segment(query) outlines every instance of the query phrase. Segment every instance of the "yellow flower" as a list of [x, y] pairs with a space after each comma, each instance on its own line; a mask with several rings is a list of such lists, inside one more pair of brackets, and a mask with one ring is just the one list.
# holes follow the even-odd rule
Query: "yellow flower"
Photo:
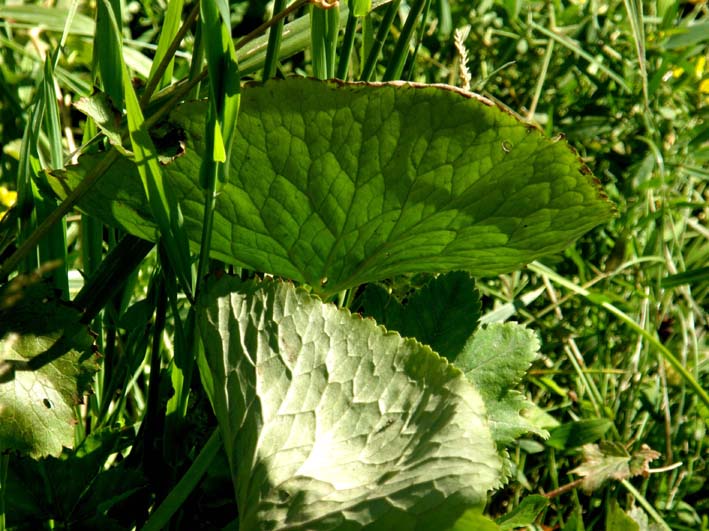
[[4, 186], [0, 186], [0, 220], [4, 215], [4, 211], [10, 208], [16, 202], [17, 196], [17, 192], [8, 189]]

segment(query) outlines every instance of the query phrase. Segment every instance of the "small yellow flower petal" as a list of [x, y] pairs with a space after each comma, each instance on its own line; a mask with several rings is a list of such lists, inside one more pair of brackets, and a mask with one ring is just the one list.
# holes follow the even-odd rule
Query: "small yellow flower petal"
[[5, 206], [3, 207], [10, 208], [16, 202], [17, 196], [17, 192], [8, 189], [4, 186], [0, 186], [0, 205]]

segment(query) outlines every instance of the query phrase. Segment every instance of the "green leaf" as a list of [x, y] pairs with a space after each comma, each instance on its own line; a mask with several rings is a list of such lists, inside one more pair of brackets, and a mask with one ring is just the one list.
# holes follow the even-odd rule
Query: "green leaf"
[[[72, 448], [74, 443], [75, 410], [87, 388], [97, 364], [91, 359], [93, 340], [87, 328], [79, 324], [79, 314], [72, 308], [56, 299], [53, 289], [45, 283], [34, 282], [25, 277], [18, 277], [0, 291], [0, 449], [17, 451], [35, 457], [60, 454], [63, 447]], [[37, 368], [32, 364], [42, 359], [37, 355], [54, 360]]]
[[488, 410], [494, 438], [500, 444], [509, 444], [522, 434], [530, 432], [546, 437], [548, 432], [532, 421], [533, 415], [526, 416], [528, 411], [533, 411], [536, 407], [519, 392], [513, 389], [522, 379], [532, 362], [538, 355], [539, 343], [535, 333], [516, 323], [496, 323], [480, 329], [474, 334], [455, 361], [456, 366], [460, 367], [468, 378], [482, 394]]
[[372, 7], [372, 0], [352, 0], [350, 4], [352, 5], [353, 12], [356, 17], [362, 17], [368, 14]]
[[482, 399], [458, 370], [420, 343], [386, 331], [371, 321], [324, 303], [289, 284], [274, 281], [241, 283], [238, 279], [226, 277], [210, 287], [198, 317], [213, 386], [212, 400], [232, 469], [240, 515], [239, 529], [352, 529], [446, 529], [469, 507], [484, 507], [488, 490], [498, 485], [501, 464], [487, 426]]
[[635, 520], [621, 509], [616, 499], [612, 498], [610, 501], [610, 507], [606, 516], [606, 523], [605, 527], [606, 531], [640, 531], [640, 526]]
[[[405, 273], [465, 270], [474, 275], [490, 275], [512, 270], [544, 254], [558, 252], [583, 233], [610, 217], [613, 209], [586, 168], [563, 141], [555, 142], [485, 100], [452, 88], [403, 84], [352, 84], [295, 78], [244, 87], [237, 134], [231, 159], [232, 177], [217, 197], [212, 255], [216, 259], [308, 283], [328, 295], [349, 287]], [[189, 237], [196, 244], [201, 236], [202, 206], [195, 199], [198, 169], [206, 147], [203, 140], [208, 103], [198, 102], [180, 106], [170, 115], [176, 137], [185, 137], [186, 152], [162, 169], [181, 204]], [[142, 237], [155, 237], [154, 225], [147, 211], [135, 171], [121, 164], [104, 175], [100, 192], [95, 190], [80, 204], [87, 212]], [[61, 196], [75, 187], [97, 158], [85, 155], [78, 166], [54, 176], [52, 185]]]
[[606, 481], [611, 479], [620, 480], [639, 475], [648, 475], [648, 463], [661, 455], [644, 444], [640, 450], [631, 455], [622, 444], [610, 442], [603, 442], [599, 444], [587, 444], [583, 446], [584, 463], [571, 471], [583, 477], [582, 487], [587, 493], [597, 489]]
[[87, 116], [93, 119], [102, 132], [108, 139], [110, 143], [120, 149], [122, 148], [122, 142], [120, 126], [121, 124], [121, 112], [114, 106], [106, 93], [102, 92], [97, 92], [88, 97], [83, 97], [73, 104], [75, 108]]
[[370, 316], [390, 330], [397, 330], [402, 336], [415, 338], [422, 343], [427, 344], [435, 351], [451, 361], [459, 354], [465, 343], [475, 329], [480, 315], [480, 297], [474, 286], [474, 280], [466, 272], [451, 272], [433, 279], [425, 286], [410, 297], [406, 305], [402, 306], [397, 300], [378, 285], [371, 284], [366, 287], [362, 299], [362, 315]]
[[580, 447], [586, 444], [596, 441], [604, 436], [607, 431], [612, 426], [612, 422], [608, 419], [598, 418], [600, 419], [584, 419], [563, 424], [550, 430], [550, 435], [546, 443], [550, 447], [560, 450], [566, 450]]
[[529, 495], [521, 500], [520, 504], [507, 514], [497, 519], [497, 523], [502, 530], [507, 530], [522, 527], [532, 526], [541, 511], [549, 505], [549, 499], [544, 496], [538, 495]]
[[462, 515], [448, 531], [500, 531], [502, 528], [489, 518], [481, 514], [480, 510], [476, 509], [469, 509]]

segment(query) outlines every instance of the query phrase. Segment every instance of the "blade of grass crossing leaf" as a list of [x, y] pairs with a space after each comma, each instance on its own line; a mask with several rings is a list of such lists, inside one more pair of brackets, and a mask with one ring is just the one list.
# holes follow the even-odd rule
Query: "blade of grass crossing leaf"
[[378, 58], [395, 17], [399, 8], [400, 0], [395, 0], [389, 4], [382, 20], [380, 24], [363, 68], [360, 80], [365, 81], [369, 81], [372, 79]]
[[[709, 407], [709, 394], [674, 354], [661, 343], [657, 337], [639, 325], [629, 316], [615, 306], [607, 302], [598, 300], [592, 293], [559, 275], [539, 262], [532, 262], [526, 267], [535, 273], [546, 276], [553, 281], [594, 303], [599, 305], [614, 315], [640, 335], [644, 337], [681, 376], [705, 406]], [[709, 424], [709, 417], [705, 416], [704, 420]]]
[[[284, 20], [280, 19], [269, 31], [268, 43], [264, 67], [263, 80], [274, 77], [276, 70], [284, 24]], [[287, 0], [275, 0], [273, 10], [274, 14], [281, 12], [287, 7]]]
[[[62, 132], [57, 101], [55, 94], [54, 77], [51, 58], [48, 56], [45, 61], [44, 76], [41, 85], [41, 97], [44, 102], [44, 114], [43, 119], [45, 132], [49, 141], [50, 158], [49, 165], [53, 170], [63, 167], [63, 157]], [[63, 295], [68, 299], [69, 293], [66, 240], [66, 222], [64, 218], [54, 225], [47, 236], [40, 245], [40, 263], [51, 262], [58, 264], [51, 274], [54, 286], [62, 291]], [[38, 221], [46, 219], [57, 206], [55, 200], [37, 192], [36, 199]], [[42, 179], [41, 175], [37, 175], [37, 179]]]
[[238, 117], [240, 98], [240, 75], [234, 45], [225, 19], [220, 14], [214, 0], [206, 0], [201, 3], [201, 21], [210, 81], [210, 108], [205, 133], [207, 150], [212, 156], [205, 156], [202, 160], [200, 171], [200, 182], [205, 191], [205, 206], [202, 231], [201, 248], [198, 269], [198, 282], [206, 275], [208, 267], [217, 188], [217, 182], [224, 183], [228, 181], [229, 160]]
[[426, 5], [428, 0], [417, 0], [411, 7], [408, 14], [400, 35], [396, 43], [394, 51], [389, 59], [383, 79], [385, 81], [389, 81], [402, 78], [401, 77], [409, 50], [412, 36], [414, 32], [416, 24]]
[[[97, 2], [96, 29], [94, 37], [94, 60], [98, 65], [104, 90], [112, 99], [115, 107], [122, 108], [123, 96], [122, 70], [123, 64], [121, 40], [121, 0], [100, 0]], [[114, 31], [118, 38], [113, 37]]]
[[[150, 73], [150, 79], [158, 78], [157, 90], [166, 86], [171, 82], [174, 64], [174, 54], [168, 54], [168, 50], [172, 42], [180, 27], [182, 10], [184, 4], [184, 0], [170, 0], [168, 4], [167, 11], [163, 21], [157, 48], [153, 61]], [[167, 55], [170, 59], [161, 75], [157, 72], [159, 64]]]
[[151, 210], [160, 228], [163, 244], [183, 288], [188, 296], [192, 293], [192, 279], [189, 248], [180, 207], [175, 198], [171, 188], [164, 184], [156, 150], [144, 124], [144, 119], [126, 67], [124, 65], [124, 84], [129, 133], [136, 162]]
[[[172, 189], [164, 184], [156, 150], [145, 124], [145, 120], [136, 95], [127, 66], [121, 61], [122, 79], [126, 108], [129, 134], [135, 160], [150, 208], [161, 232], [162, 242], [171, 263], [186, 294], [191, 297], [193, 293], [190, 255], [189, 248], [180, 207], [175, 198]], [[120, 35], [113, 11], [107, 0], [101, 0], [112, 23], [109, 26], [112, 43], [120, 52], [121, 46]]]

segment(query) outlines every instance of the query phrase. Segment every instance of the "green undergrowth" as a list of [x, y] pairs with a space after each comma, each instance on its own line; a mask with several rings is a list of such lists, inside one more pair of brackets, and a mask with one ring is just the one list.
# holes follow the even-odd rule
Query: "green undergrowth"
[[563, 529], [709, 529], [707, 472], [709, 251], [709, 121], [709, 12], [704, 2], [373, 0], [344, 1], [330, 10], [304, 1], [100, 2], [4, 3], [0, 6], [0, 502], [0, 529]]

